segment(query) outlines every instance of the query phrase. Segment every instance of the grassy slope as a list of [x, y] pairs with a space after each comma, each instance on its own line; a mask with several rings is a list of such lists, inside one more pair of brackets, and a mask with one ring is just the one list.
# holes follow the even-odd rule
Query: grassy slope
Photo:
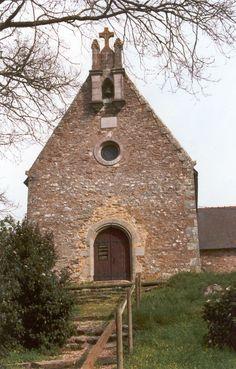
[[133, 355], [127, 358], [125, 367], [131, 369], [236, 369], [236, 353], [226, 350], [209, 349], [204, 346], [203, 338], [206, 332], [206, 326], [201, 317], [202, 308], [205, 298], [203, 292], [204, 288], [210, 284], [217, 283], [226, 286], [236, 282], [236, 273], [226, 274], [222, 275], [209, 273], [196, 274], [186, 273], [181, 273], [171, 279], [165, 287], [153, 291], [143, 296], [141, 309], [134, 315], [136, 332], [135, 337], [135, 347]]

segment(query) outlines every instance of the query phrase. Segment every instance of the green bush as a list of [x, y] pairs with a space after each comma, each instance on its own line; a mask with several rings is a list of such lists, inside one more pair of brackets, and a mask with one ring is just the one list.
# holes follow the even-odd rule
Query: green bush
[[74, 303], [74, 298], [71, 292], [67, 288], [69, 280], [69, 276], [67, 272], [63, 270], [59, 275], [53, 270], [56, 260], [56, 255], [53, 242], [52, 235], [48, 234], [42, 234], [37, 226], [31, 225], [25, 220], [21, 223], [16, 223], [10, 218], [0, 222], [0, 314], [1, 318], [0, 323], [0, 346], [11, 346], [15, 344], [20, 344], [27, 348], [33, 348], [44, 347], [49, 348], [55, 345], [62, 345], [71, 333], [71, 324], [69, 323]]
[[228, 346], [229, 348], [231, 345], [231, 333], [233, 321], [231, 312], [231, 308], [232, 294], [235, 294], [235, 290], [228, 287], [221, 292], [213, 294], [211, 298], [207, 300], [204, 306], [203, 313], [203, 317], [207, 324], [208, 328], [208, 332], [206, 336], [206, 342], [208, 346], [216, 347], [220, 348]]

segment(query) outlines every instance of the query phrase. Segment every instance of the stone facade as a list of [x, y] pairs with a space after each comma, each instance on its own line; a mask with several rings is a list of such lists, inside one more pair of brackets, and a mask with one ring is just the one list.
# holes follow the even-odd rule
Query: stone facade
[[220, 272], [224, 273], [236, 271], [236, 249], [222, 249], [220, 250], [201, 250], [200, 255], [201, 255], [202, 269], [204, 271], [216, 272]]
[[[150, 280], [167, 277], [180, 271], [200, 270], [197, 223], [195, 203], [195, 192], [193, 171], [194, 163], [139, 93], [122, 68], [117, 69], [114, 63], [121, 65], [121, 42], [116, 40], [115, 55], [112, 50], [100, 51], [98, 43], [93, 41], [93, 69], [65, 115], [28, 173], [28, 219], [38, 223], [43, 230], [51, 230], [54, 235], [55, 243], [59, 256], [58, 267], [68, 266], [75, 281], [93, 280], [94, 272], [94, 255], [93, 246], [96, 236], [100, 230], [111, 225], [124, 230], [129, 237], [131, 251], [130, 264], [132, 280], [137, 272], [142, 272], [143, 279]], [[119, 159], [106, 165], [99, 157], [100, 153], [99, 148], [106, 141], [115, 141], [119, 147], [120, 152]], [[109, 77], [115, 89], [112, 97], [103, 96], [102, 82]]]

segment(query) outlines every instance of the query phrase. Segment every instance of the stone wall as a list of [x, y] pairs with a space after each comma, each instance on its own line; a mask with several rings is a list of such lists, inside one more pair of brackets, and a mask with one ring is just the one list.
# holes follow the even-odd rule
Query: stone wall
[[[124, 222], [131, 229], [132, 265], [133, 277], [136, 271], [141, 271], [145, 279], [165, 278], [180, 271], [199, 270], [200, 266], [198, 245], [193, 168], [194, 164], [169, 131], [153, 112], [149, 106], [139, 94], [126, 76], [124, 82], [125, 106], [115, 106], [109, 111], [103, 108], [97, 112], [91, 103], [91, 83], [89, 77], [29, 172], [28, 219], [38, 222], [42, 229], [53, 231], [59, 258], [58, 267], [69, 266], [75, 280], [93, 280], [93, 241], [89, 235], [96, 224], [100, 222], [117, 224]], [[94, 149], [98, 143], [105, 139], [117, 141], [122, 148], [121, 160], [112, 166], [105, 166], [98, 162], [94, 156]], [[101, 128], [101, 118], [112, 116], [117, 118], [116, 127]]]
[[222, 249], [218, 250], [202, 250], [200, 251], [202, 266], [202, 270], [204, 271], [219, 272], [231, 272], [236, 271], [236, 249]]

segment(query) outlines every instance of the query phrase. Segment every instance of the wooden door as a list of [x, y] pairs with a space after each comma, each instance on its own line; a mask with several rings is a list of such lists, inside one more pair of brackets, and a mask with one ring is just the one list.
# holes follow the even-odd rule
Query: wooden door
[[94, 246], [94, 280], [130, 280], [130, 250], [129, 241], [127, 237], [124, 232], [117, 228], [107, 228], [98, 235], [95, 241]]

